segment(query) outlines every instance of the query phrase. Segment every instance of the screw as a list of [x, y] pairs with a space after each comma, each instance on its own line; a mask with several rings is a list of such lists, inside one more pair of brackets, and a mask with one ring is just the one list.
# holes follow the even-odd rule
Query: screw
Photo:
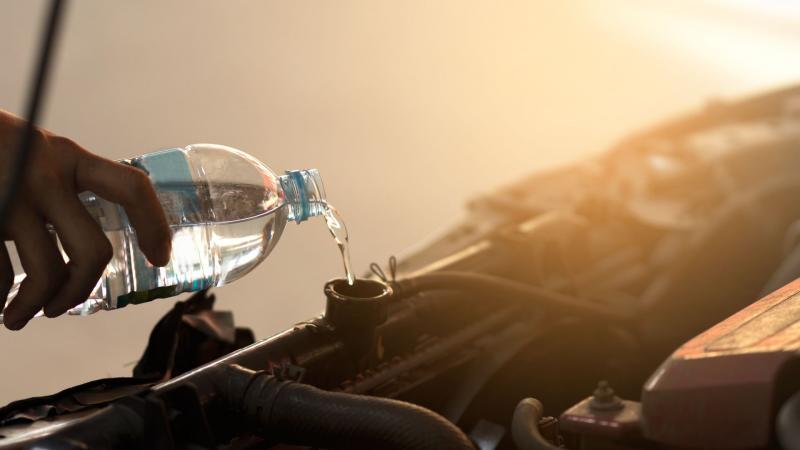
[[611, 387], [607, 381], [603, 380], [598, 383], [597, 387], [594, 391], [591, 399], [589, 405], [591, 409], [601, 411], [609, 411], [621, 409], [625, 406], [620, 398], [615, 395], [615, 391]]

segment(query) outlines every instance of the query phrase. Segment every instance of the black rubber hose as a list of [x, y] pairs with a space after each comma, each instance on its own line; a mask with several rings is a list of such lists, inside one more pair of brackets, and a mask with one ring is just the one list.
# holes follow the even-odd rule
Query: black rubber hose
[[541, 435], [538, 424], [543, 416], [543, 405], [539, 400], [532, 398], [526, 398], [521, 401], [515, 409], [512, 421], [512, 437], [514, 442], [519, 450], [560, 450], [560, 448], [552, 444]]
[[474, 450], [473, 445], [464, 433], [453, 424], [434, 412], [414, 404], [389, 399], [326, 391], [311, 386], [288, 381], [280, 381], [264, 372], [255, 372], [237, 365], [230, 365], [223, 373], [220, 391], [233, 411], [241, 413], [253, 432], [280, 443], [331, 448], [360, 448], [402, 450]]
[[555, 310], [584, 316], [606, 318], [616, 320], [628, 320], [632, 315], [611, 307], [600, 305], [574, 297], [505, 278], [479, 273], [442, 271], [428, 273], [413, 277], [396, 281], [392, 285], [396, 298], [406, 298], [421, 292], [433, 290], [443, 290], [464, 291], [474, 295], [479, 295], [485, 297], [505, 297], [511, 300], [538, 304]]

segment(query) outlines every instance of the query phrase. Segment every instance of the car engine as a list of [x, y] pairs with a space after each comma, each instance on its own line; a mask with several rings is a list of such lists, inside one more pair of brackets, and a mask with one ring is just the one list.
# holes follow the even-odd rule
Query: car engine
[[257, 343], [247, 330], [235, 327], [230, 313], [213, 310], [214, 295], [207, 291], [179, 304], [157, 324], [132, 377], [99, 380], [49, 396], [17, 401], [0, 410], [0, 449], [241, 449], [284, 448], [492, 449], [800, 448], [800, 281], [800, 161], [800, 86], [737, 101], [709, 103], [704, 110], [630, 136], [597, 158], [526, 178], [469, 203], [469, 218], [414, 253], [390, 260], [350, 286], [343, 280], [331, 280], [320, 289], [326, 313]]

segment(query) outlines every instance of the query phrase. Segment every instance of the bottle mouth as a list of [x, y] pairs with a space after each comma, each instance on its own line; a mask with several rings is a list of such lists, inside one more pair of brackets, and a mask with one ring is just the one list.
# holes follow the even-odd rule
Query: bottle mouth
[[311, 217], [324, 214], [327, 207], [327, 201], [323, 183], [318, 171], [314, 169], [306, 170], [294, 170], [286, 171], [285, 175], [280, 178], [283, 189], [285, 193], [287, 202], [290, 208], [290, 215], [289, 219], [299, 223], [306, 220]]
[[324, 292], [327, 297], [345, 301], [380, 301], [389, 297], [392, 292], [391, 288], [387, 285], [379, 281], [366, 279], [356, 279], [354, 284], [350, 285], [347, 280], [343, 278], [330, 280], [324, 287]]

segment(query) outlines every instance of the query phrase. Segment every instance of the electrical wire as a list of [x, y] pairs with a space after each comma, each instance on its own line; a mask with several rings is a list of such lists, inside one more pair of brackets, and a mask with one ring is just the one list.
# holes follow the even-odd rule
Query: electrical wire
[[7, 219], [10, 206], [20, 187], [33, 143], [42, 103], [45, 96], [52, 57], [60, 26], [66, 0], [52, 0], [46, 19], [38, 55], [38, 59], [33, 81], [31, 85], [25, 119], [27, 123], [18, 142], [18, 146], [9, 171], [9, 181], [4, 192], [0, 192], [0, 228]]

